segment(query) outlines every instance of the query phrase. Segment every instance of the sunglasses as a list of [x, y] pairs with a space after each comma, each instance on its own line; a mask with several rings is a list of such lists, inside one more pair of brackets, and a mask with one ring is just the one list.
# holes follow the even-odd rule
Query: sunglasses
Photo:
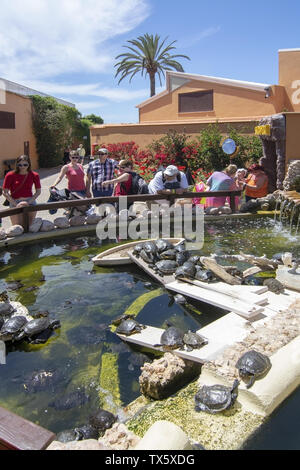
[[81, 157], [75, 156], [73, 156], [69, 158], [73, 159], [79, 159]]
[[18, 167], [27, 167], [30, 165], [27, 163], [23, 163], [25, 164], [18, 164]]

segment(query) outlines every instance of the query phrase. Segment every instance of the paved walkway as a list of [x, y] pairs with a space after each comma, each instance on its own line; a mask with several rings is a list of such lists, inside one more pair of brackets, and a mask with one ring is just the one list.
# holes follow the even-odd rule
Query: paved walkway
[[[54, 168], [47, 168], [36, 170], [40, 177], [41, 181], [41, 194], [37, 200], [37, 203], [46, 203], [48, 200], [50, 195], [49, 190], [50, 187], [54, 182], [60, 172], [62, 165]], [[57, 217], [62, 216], [65, 209], [58, 209], [57, 213], [52, 215], [47, 211], [40, 211], [37, 216], [53, 221]], [[7, 218], [2, 219], [2, 226], [4, 229], [8, 228], [11, 224], [10, 217], [5, 217]], [[57, 188], [62, 189], [67, 187], [67, 181], [65, 177], [59, 184]], [[0, 203], [3, 205], [4, 199], [3, 195], [0, 199]], [[85, 173], [89, 164], [84, 164]], [[1, 209], [6, 209], [1, 204]], [[3, 179], [1, 183], [2, 186]]]

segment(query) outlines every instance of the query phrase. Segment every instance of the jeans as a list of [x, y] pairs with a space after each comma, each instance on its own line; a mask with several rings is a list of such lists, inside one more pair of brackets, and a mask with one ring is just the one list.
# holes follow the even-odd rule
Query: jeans
[[93, 197], [107, 197], [112, 196], [113, 190], [114, 189], [105, 189], [99, 190], [93, 189]]

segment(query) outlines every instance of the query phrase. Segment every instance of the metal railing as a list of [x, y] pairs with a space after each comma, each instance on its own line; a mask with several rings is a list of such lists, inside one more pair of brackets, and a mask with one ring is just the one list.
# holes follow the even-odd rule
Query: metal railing
[[[12, 215], [23, 214], [23, 225], [25, 234], [29, 231], [29, 213], [55, 209], [77, 207], [83, 205], [113, 203], [119, 202], [119, 196], [111, 196], [107, 197], [88, 198], [77, 200], [71, 200], [60, 202], [55, 202], [39, 204], [18, 208], [11, 208], [0, 211], [0, 218], [4, 218]], [[149, 202], [159, 200], [168, 200], [172, 206], [176, 199], [188, 198], [193, 199], [193, 198], [214, 197], [230, 197], [230, 206], [232, 213], [236, 212], [235, 197], [241, 195], [241, 191], [237, 190], [235, 191], [216, 191], [194, 192], [186, 192], [182, 194], [160, 194], [130, 195], [126, 196], [128, 203], [139, 202]]]

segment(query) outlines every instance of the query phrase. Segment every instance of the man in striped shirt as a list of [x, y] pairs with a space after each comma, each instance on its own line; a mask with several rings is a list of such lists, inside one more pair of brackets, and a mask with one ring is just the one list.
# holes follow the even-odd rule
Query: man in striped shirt
[[87, 197], [91, 197], [91, 183], [92, 187], [93, 197], [100, 197], [111, 196], [113, 191], [113, 184], [102, 188], [102, 182], [110, 180], [114, 178], [114, 173], [115, 169], [118, 165], [117, 161], [108, 158], [108, 150], [105, 148], [100, 148], [97, 153], [99, 158], [90, 163], [87, 172], [87, 176], [86, 191]]

